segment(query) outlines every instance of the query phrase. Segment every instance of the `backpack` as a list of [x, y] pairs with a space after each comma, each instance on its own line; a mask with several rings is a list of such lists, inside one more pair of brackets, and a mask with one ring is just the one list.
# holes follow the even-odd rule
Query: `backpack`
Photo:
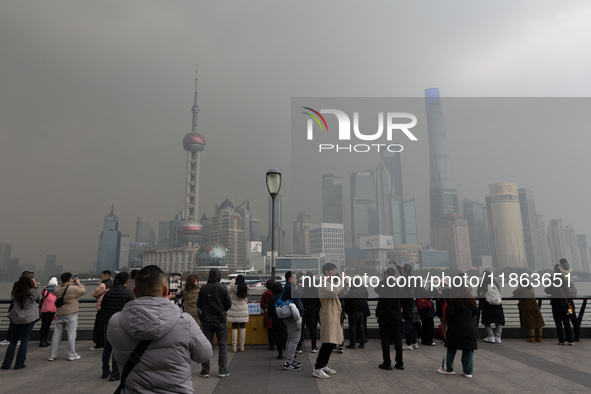
[[498, 289], [493, 283], [492, 285], [488, 285], [487, 291], [485, 295], [486, 299], [487, 302], [491, 305], [500, 305], [502, 302], [502, 297], [499, 290]]
[[417, 309], [420, 311], [427, 311], [431, 309], [432, 307], [432, 303], [429, 299], [425, 298], [418, 298], [416, 301]]
[[293, 315], [292, 314], [291, 308], [289, 304], [293, 301], [289, 300], [283, 302], [282, 297], [285, 291], [286, 286], [284, 286], [284, 288], [281, 294], [281, 295], [275, 304], [275, 312], [276, 314], [278, 319], [284, 319], [289, 317]]

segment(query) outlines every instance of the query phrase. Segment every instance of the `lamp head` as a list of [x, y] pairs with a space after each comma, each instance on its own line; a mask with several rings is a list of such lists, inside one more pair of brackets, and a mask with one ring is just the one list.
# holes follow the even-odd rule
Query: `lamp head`
[[281, 172], [276, 169], [269, 169], [266, 174], [266, 185], [269, 193], [272, 199], [275, 199], [281, 187]]

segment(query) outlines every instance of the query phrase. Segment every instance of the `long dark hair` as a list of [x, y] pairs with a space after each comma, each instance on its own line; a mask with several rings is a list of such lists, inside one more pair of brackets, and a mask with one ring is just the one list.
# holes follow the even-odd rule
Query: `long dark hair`
[[25, 308], [25, 304], [28, 298], [34, 299], [30, 293], [30, 289], [32, 289], [35, 287], [34, 283], [32, 279], [28, 273], [23, 273], [17, 282], [13, 291], [12, 295], [14, 299], [20, 306], [23, 310]]
[[472, 308], [470, 309], [476, 308], [476, 303], [475, 299], [472, 295], [472, 292], [470, 288], [466, 286], [461, 286], [457, 287], [453, 286], [452, 289], [452, 295], [453, 301], [457, 304], [462, 308]]
[[188, 292], [199, 289], [198, 282], [198, 278], [196, 275], [192, 274], [186, 278], [185, 291], [186, 292]]
[[245, 299], [247, 296], [248, 292], [248, 288], [245, 282], [245, 279], [243, 275], [238, 275], [235, 281], [237, 294], [239, 298], [241, 298]]

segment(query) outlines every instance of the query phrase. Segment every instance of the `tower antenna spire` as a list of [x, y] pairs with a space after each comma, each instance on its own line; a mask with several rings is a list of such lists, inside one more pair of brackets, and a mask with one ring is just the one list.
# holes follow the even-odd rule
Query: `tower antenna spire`
[[112, 203], [111, 211], [111, 215], [114, 215], [114, 203]]
[[192, 131], [196, 132], [197, 130], [198, 116], [199, 108], [197, 104], [197, 99], [198, 95], [197, 90], [197, 84], [198, 80], [197, 73], [197, 67], [198, 65], [196, 64], [195, 88], [194, 95], [194, 103], [192, 109], [193, 116], [192, 123]]

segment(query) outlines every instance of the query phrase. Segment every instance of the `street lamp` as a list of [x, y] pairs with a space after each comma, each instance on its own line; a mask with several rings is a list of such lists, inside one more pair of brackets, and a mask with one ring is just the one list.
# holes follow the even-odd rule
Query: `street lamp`
[[272, 199], [272, 219], [271, 223], [272, 227], [271, 252], [271, 272], [272, 280], [275, 280], [276, 275], [275, 274], [275, 199], [278, 194], [281, 187], [281, 172], [276, 169], [269, 169], [266, 174], [266, 185], [269, 193]]

